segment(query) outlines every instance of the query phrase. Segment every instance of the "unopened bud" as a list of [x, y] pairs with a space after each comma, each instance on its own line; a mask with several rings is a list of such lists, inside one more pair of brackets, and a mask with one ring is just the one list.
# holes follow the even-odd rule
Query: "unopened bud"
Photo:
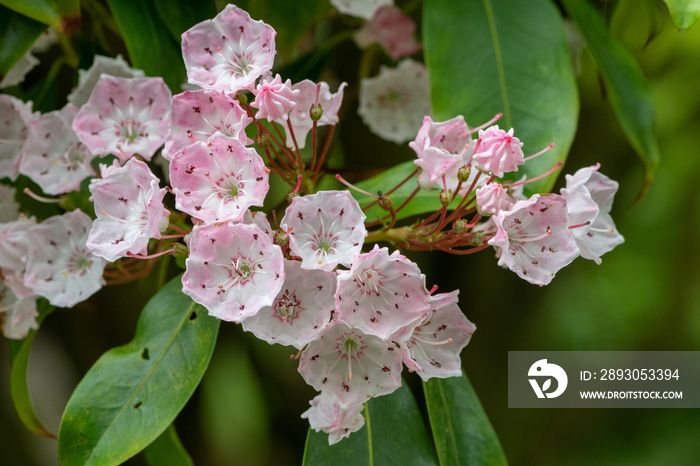
[[259, 148], [264, 150], [269, 148], [270, 146], [270, 141], [268, 137], [264, 134], [261, 133], [255, 136], [255, 143]]
[[453, 198], [453, 194], [451, 190], [442, 190], [440, 194], [440, 203], [444, 206], [446, 207], [452, 202]]
[[458, 170], [457, 177], [458, 181], [462, 183], [466, 183], [469, 178], [471, 174], [471, 168], [468, 166], [463, 166]]
[[280, 231], [276, 233], [275, 237], [275, 241], [278, 245], [283, 246], [285, 246], [289, 241], [289, 236], [286, 232], [282, 231]]
[[248, 104], [248, 99], [247, 95], [243, 92], [239, 90], [235, 93], [234, 98], [240, 102], [240, 104], [244, 106]]
[[318, 121], [323, 115], [323, 111], [322, 107], [319, 103], [318, 105], [311, 105], [309, 113], [310, 113], [310, 117], [312, 121]]
[[465, 220], [461, 219], [460, 219], [453, 221], [452, 228], [454, 233], [459, 234], [465, 233], [469, 230], [468, 224]]
[[170, 254], [175, 257], [186, 257], [188, 254], [188, 249], [186, 245], [181, 243], [173, 243], [171, 246], [172, 250]]
[[393, 208], [393, 201], [388, 196], [384, 196], [381, 191], [378, 191], [378, 205], [383, 209], [387, 211], [391, 211]]

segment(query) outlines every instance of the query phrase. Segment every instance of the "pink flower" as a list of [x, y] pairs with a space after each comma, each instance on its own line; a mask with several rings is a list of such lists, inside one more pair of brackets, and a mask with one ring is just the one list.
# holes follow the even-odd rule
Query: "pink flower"
[[[331, 93], [329, 85], [325, 82], [315, 83], [309, 80], [304, 80], [293, 85], [292, 90], [301, 92], [294, 99], [295, 105], [289, 115], [289, 120], [293, 126], [295, 138], [300, 148], [304, 148], [307, 135], [313, 127], [313, 121], [310, 114], [310, 108], [314, 105], [319, 105], [323, 112], [322, 116], [317, 122], [317, 126], [338, 124], [338, 112], [342, 103], [346, 83], [341, 83], [336, 93]], [[294, 143], [291, 135], [288, 130], [286, 118], [275, 120], [285, 128], [286, 136], [286, 145], [294, 149]]]
[[13, 339], [22, 339], [26, 337], [30, 330], [39, 328], [36, 320], [38, 313], [36, 307], [36, 296], [19, 297], [4, 283], [0, 281], [0, 321], [3, 335], [8, 338]]
[[375, 43], [379, 43], [391, 58], [396, 61], [403, 57], [411, 55], [421, 50], [422, 44], [415, 40], [415, 34], [416, 24], [411, 18], [403, 14], [399, 8], [392, 5], [385, 5], [376, 10], [371, 20], [365, 22], [361, 28], [354, 34], [353, 38], [359, 47], [364, 49]]
[[70, 307], [87, 299], [104, 285], [102, 274], [107, 263], [104, 259], [93, 255], [85, 246], [92, 223], [91, 218], [78, 209], [64, 214], [52, 217], [29, 229], [29, 238], [30, 244], [24, 284], [35, 293], [48, 299], [52, 305], [62, 307]]
[[79, 108], [87, 102], [98, 80], [103, 73], [111, 76], [127, 78], [138, 77], [145, 77], [144, 70], [134, 69], [131, 68], [120, 54], [115, 58], [99, 55], [95, 55], [93, 62], [89, 69], [85, 70], [78, 70], [78, 84], [67, 97], [68, 102]]
[[248, 13], [236, 6], [229, 4], [214, 19], [201, 22], [182, 34], [182, 49], [189, 82], [207, 89], [217, 89], [232, 94], [240, 89], [252, 87], [258, 77], [267, 74], [272, 67], [275, 54], [275, 32], [273, 28], [261, 21], [253, 21]]
[[0, 268], [21, 272], [25, 268], [29, 246], [29, 241], [28, 232], [30, 228], [36, 225], [36, 221], [35, 217], [28, 218], [23, 215], [16, 220], [4, 223], [0, 223]]
[[294, 197], [279, 225], [285, 231], [290, 231], [290, 250], [302, 259], [302, 268], [330, 271], [340, 264], [350, 266], [356, 254], [360, 252], [367, 233], [364, 223], [366, 217], [357, 202], [348, 191], [321, 191], [312, 195]]
[[401, 328], [425, 316], [429, 309], [429, 295], [425, 287], [425, 278], [416, 265], [396, 251], [389, 256], [387, 248], [375, 247], [372, 251], [357, 256], [350, 270], [338, 273], [338, 288], [336, 294], [336, 319], [367, 334], [373, 335], [386, 340]]
[[524, 280], [541, 286], [549, 283], [557, 271], [572, 262], [579, 254], [579, 250], [568, 227], [566, 202], [563, 196], [551, 194], [542, 196], [535, 194], [528, 200], [516, 202], [509, 211], [501, 211], [492, 217], [498, 232], [487, 243], [501, 250], [498, 266], [506, 266]]
[[430, 310], [420, 324], [414, 328], [410, 336], [401, 346], [404, 362], [409, 369], [417, 371], [419, 376], [425, 381], [433, 377], [445, 378], [462, 375], [461, 367], [460, 352], [468, 343], [476, 327], [464, 315], [457, 305], [459, 291], [435, 295], [430, 300]]
[[31, 113], [32, 102], [25, 103], [14, 97], [4, 94], [0, 94], [0, 115], [2, 115], [2, 119], [0, 119], [0, 177], [8, 177], [12, 182], [19, 176], [20, 151], [28, 135], [27, 122], [36, 116]]
[[162, 201], [167, 190], [159, 188], [159, 180], [144, 162], [132, 158], [122, 167], [114, 166], [103, 169], [103, 179], [93, 179], [90, 184], [90, 188], [97, 218], [92, 225], [86, 245], [92, 253], [112, 262], [129, 254], [143, 254], [147, 252], [148, 243], [151, 238], [161, 239], [161, 232], [168, 224], [169, 211], [164, 208]]
[[98, 155], [115, 154], [123, 164], [128, 158], [137, 153], [146, 160], [150, 160], [154, 153], [161, 147], [167, 136], [167, 128], [172, 96], [162, 78], [124, 78], [102, 75], [96, 85], [87, 103], [81, 107], [73, 123], [73, 129], [81, 140], [94, 153]]
[[224, 223], [195, 226], [188, 238], [189, 256], [186, 261], [187, 269], [182, 278], [183, 292], [208, 309], [209, 314], [226, 321], [239, 322], [246, 318], [254, 315], [263, 307], [273, 305], [275, 298], [281, 289], [285, 278], [282, 252], [261, 229], [254, 225]]
[[44, 114], [29, 122], [28, 127], [29, 132], [28, 137], [23, 147], [19, 172], [27, 176], [40, 186], [45, 193], [55, 195], [79, 190], [82, 181], [86, 178], [95, 175], [91, 162], [95, 157], [92, 153], [78, 138], [71, 127], [78, 110], [73, 104], [67, 104], [63, 109]]
[[352, 329], [341, 323], [336, 323], [326, 329], [318, 339], [311, 342], [302, 353], [298, 370], [306, 382], [324, 395], [330, 397], [345, 408], [362, 403], [369, 398], [391, 393], [401, 386], [401, 353], [392, 342], [385, 341], [375, 336], [364, 334], [360, 329]]
[[566, 188], [562, 189], [561, 194], [566, 198], [568, 213], [568, 220], [571, 232], [581, 252], [581, 256], [587, 259], [593, 260], [599, 265], [602, 261], [600, 256], [624, 242], [624, 238], [617, 231], [613, 220], [609, 213], [612, 207], [614, 196], [618, 189], [618, 183], [597, 171], [601, 165], [596, 165], [578, 170], [574, 175], [566, 175]]
[[303, 418], [307, 418], [311, 428], [317, 432], [322, 431], [329, 434], [328, 441], [330, 446], [347, 437], [352, 433], [357, 431], [366, 423], [362, 414], [364, 407], [363, 403], [359, 403], [344, 407], [331, 397], [321, 393], [310, 401], [311, 407], [300, 416]]
[[373, 17], [378, 8], [385, 5], [392, 5], [394, 0], [331, 0], [330, 3], [342, 13], [358, 17], [361, 17], [368, 20]]
[[289, 112], [296, 106], [296, 100], [301, 92], [299, 89], [293, 89], [290, 79], [283, 83], [278, 73], [274, 79], [263, 78], [256, 88], [252, 91], [255, 96], [255, 101], [251, 103], [251, 107], [260, 109], [255, 117], [259, 119], [264, 118], [271, 122], [278, 119], [287, 120]]
[[483, 168], [486, 172], [491, 172], [498, 177], [503, 177], [504, 173], [518, 170], [518, 165], [524, 164], [524, 156], [521, 149], [522, 145], [518, 138], [513, 136], [513, 127], [506, 133], [496, 125], [479, 131], [479, 136], [480, 142], [473, 155], [474, 162]]
[[328, 272], [320, 270], [303, 270], [298, 261], [285, 260], [285, 280], [281, 290], [277, 295], [272, 305], [264, 307], [256, 314], [243, 320], [242, 325], [245, 330], [254, 333], [257, 337], [266, 341], [271, 344], [276, 343], [293, 346], [298, 349], [302, 349], [310, 342], [316, 339], [329, 323], [331, 318], [331, 312], [335, 306], [334, 296], [337, 278], [335, 272]]
[[489, 183], [476, 190], [476, 199], [478, 210], [481, 215], [495, 215], [502, 210], [508, 210], [512, 206], [506, 189], [500, 183]]
[[249, 206], [262, 206], [269, 187], [269, 171], [261, 158], [254, 149], [245, 147], [236, 139], [217, 136], [211, 139], [207, 146], [193, 145], [182, 154], [171, 161], [170, 170], [171, 183], [176, 196], [176, 208], [206, 222], [225, 221], [241, 221]]
[[163, 157], [169, 161], [196, 144], [207, 144], [214, 136], [223, 136], [237, 139], [244, 145], [253, 144], [252, 140], [246, 136], [245, 129], [252, 121], [236, 100], [229, 97], [224, 92], [199, 90], [201, 91], [188, 91], [174, 96], [172, 102], [172, 109], [169, 126], [170, 132], [162, 153]]
[[360, 86], [359, 107], [358, 112], [365, 124], [369, 127], [371, 131], [384, 139], [400, 144], [411, 140], [415, 134], [415, 128], [420, 126], [425, 116], [433, 114], [430, 99], [430, 91], [427, 71], [424, 65], [410, 59], [404, 59], [394, 68], [381, 67], [379, 75], [375, 77], [362, 79]]

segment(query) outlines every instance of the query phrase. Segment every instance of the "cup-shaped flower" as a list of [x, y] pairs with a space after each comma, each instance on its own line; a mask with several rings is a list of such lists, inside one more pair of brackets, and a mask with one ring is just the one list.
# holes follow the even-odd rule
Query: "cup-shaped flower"
[[425, 66], [411, 59], [403, 59], [396, 68], [381, 67], [379, 75], [371, 78], [362, 79], [360, 84], [359, 107], [358, 112], [371, 131], [384, 139], [400, 144], [409, 141], [415, 137], [415, 128], [420, 127], [425, 115], [432, 115], [428, 74]]
[[500, 183], [489, 183], [476, 190], [476, 201], [478, 210], [481, 215], [494, 215], [503, 210], [508, 210], [512, 206], [506, 189]]
[[491, 172], [498, 177], [503, 177], [504, 173], [518, 171], [518, 166], [524, 164], [524, 156], [521, 148], [522, 144], [517, 137], [513, 136], [514, 132], [513, 127], [507, 132], [495, 125], [483, 130], [479, 130], [479, 138], [480, 142], [473, 155], [474, 162], [488, 172]]
[[373, 17], [362, 26], [352, 37], [358, 46], [364, 49], [377, 42], [393, 60], [397, 61], [401, 58], [411, 55], [421, 50], [422, 44], [415, 40], [416, 23], [408, 16], [404, 15], [398, 7], [391, 5], [386, 5], [376, 10]]
[[618, 183], [597, 171], [601, 165], [596, 165], [578, 170], [574, 175], [566, 175], [566, 187], [561, 190], [561, 194], [565, 197], [568, 211], [568, 220], [571, 232], [581, 252], [581, 256], [594, 261], [599, 264], [603, 261], [599, 257], [624, 242], [623, 236], [617, 231], [613, 220], [609, 213], [612, 207], [614, 196], [618, 189]]
[[171, 185], [176, 195], [176, 208], [208, 223], [219, 221], [241, 221], [249, 206], [262, 206], [269, 187], [269, 171], [261, 158], [254, 149], [245, 147], [236, 139], [216, 136], [206, 146], [194, 145], [172, 160], [170, 166]]
[[323, 431], [329, 435], [328, 440], [330, 446], [347, 437], [352, 433], [357, 431], [366, 423], [362, 414], [364, 407], [363, 403], [359, 403], [344, 407], [332, 397], [321, 393], [310, 401], [311, 407], [300, 416], [309, 420], [310, 427], [317, 432]]
[[425, 316], [429, 309], [429, 294], [425, 287], [425, 277], [420, 271], [417, 265], [396, 251], [390, 255], [387, 248], [375, 247], [372, 251], [357, 255], [349, 271], [338, 272], [338, 286], [336, 294], [336, 319], [352, 327], [357, 328], [368, 334], [375, 335], [383, 339], [388, 339], [401, 328]]
[[28, 296], [22, 297], [15, 294], [13, 290], [0, 280], [0, 323], [3, 335], [8, 338], [13, 339], [21, 339], [25, 338], [31, 329], [37, 329], [38, 325], [36, 321], [38, 314], [36, 307], [36, 296]]
[[[339, 122], [338, 114], [343, 98], [346, 83], [341, 83], [336, 93], [331, 93], [329, 85], [325, 82], [315, 83], [309, 80], [304, 80], [292, 86], [293, 91], [300, 91], [294, 100], [295, 105], [289, 114], [289, 120], [293, 126], [295, 138], [299, 148], [304, 148], [308, 133], [313, 127], [313, 121], [310, 114], [311, 107], [317, 105], [322, 109], [322, 114], [316, 126], [335, 125]], [[275, 121], [284, 126], [286, 133], [286, 145], [294, 149], [294, 141], [288, 128], [287, 119], [283, 117]]]
[[95, 86], [87, 103], [81, 107], [73, 123], [73, 129], [81, 140], [94, 153], [98, 155], [115, 154], [123, 164], [133, 155], [137, 153], [145, 159], [150, 160], [154, 153], [161, 147], [167, 136], [172, 94], [162, 78], [125, 78], [102, 75]]
[[215, 18], [201, 22], [182, 34], [182, 49], [189, 82], [200, 86], [205, 89], [216, 89], [231, 93], [254, 85], [257, 78], [268, 73], [272, 67], [275, 55], [275, 30], [264, 22], [252, 20], [247, 12], [236, 6], [229, 4]]
[[0, 114], [2, 117], [0, 120], [0, 177], [7, 177], [14, 182], [19, 174], [20, 151], [28, 135], [27, 122], [35, 116], [31, 113], [32, 102], [25, 103], [14, 97], [4, 94], [0, 94]]
[[40, 186], [45, 193], [55, 195], [79, 190], [81, 182], [87, 177], [96, 175], [90, 163], [95, 157], [86, 145], [81, 142], [71, 128], [72, 123], [79, 109], [71, 104], [67, 104], [63, 109], [44, 114], [29, 122], [28, 127], [28, 137], [23, 147], [20, 162], [20, 173], [27, 176]]
[[87, 299], [104, 285], [102, 274], [107, 263], [103, 258], [95, 256], [86, 247], [87, 238], [92, 225], [92, 219], [80, 210], [75, 210], [64, 214], [52, 217], [29, 229], [29, 252], [24, 281], [24, 285], [38, 295], [45, 297], [53, 306], [70, 307]]
[[129, 254], [146, 254], [148, 243], [151, 238], [161, 239], [161, 231], [168, 223], [169, 211], [164, 208], [163, 201], [166, 190], [159, 188], [159, 180], [145, 163], [137, 159], [132, 158], [122, 167], [115, 166], [103, 169], [103, 178], [91, 180], [89, 188], [94, 202], [96, 217], [89, 234], [87, 246], [92, 253], [112, 262]]
[[394, 0], [332, 0], [329, 2], [341, 12], [349, 15], [363, 18], [368, 20], [372, 18], [378, 8], [387, 5], [392, 5]]
[[301, 92], [301, 90], [292, 88], [291, 80], [283, 81], [278, 73], [274, 79], [267, 78], [263, 78], [256, 88], [252, 90], [255, 97], [255, 101], [251, 103], [251, 107], [259, 109], [256, 115], [257, 119], [266, 119], [271, 122], [278, 119], [287, 120], [289, 112], [296, 106], [296, 100]]
[[272, 344], [276, 343], [293, 346], [300, 350], [310, 342], [316, 339], [329, 323], [331, 319], [331, 312], [335, 306], [334, 296], [336, 287], [336, 273], [319, 270], [302, 270], [299, 261], [284, 260], [286, 277], [282, 288], [275, 298], [273, 305], [264, 307], [256, 314], [242, 321], [243, 329]]
[[302, 259], [301, 267], [305, 269], [318, 269], [330, 271], [340, 264], [348, 266], [353, 262], [355, 255], [360, 252], [367, 233], [364, 223], [366, 217], [357, 202], [348, 191], [321, 191], [312, 195], [295, 197], [287, 208], [280, 225], [284, 231], [289, 231], [290, 247], [291, 251]]
[[492, 218], [497, 229], [496, 235], [487, 242], [501, 251], [498, 265], [507, 267], [528, 282], [542, 286], [549, 283], [557, 271], [572, 262], [579, 254], [579, 249], [568, 227], [566, 202], [563, 196], [553, 194], [541, 196], [535, 193], [530, 199], [516, 202], [509, 210], [500, 212]]
[[186, 92], [173, 96], [169, 127], [170, 132], [162, 153], [164, 158], [171, 160], [195, 144], [207, 144], [214, 136], [223, 136], [236, 139], [245, 145], [252, 144], [252, 140], [246, 136], [245, 129], [252, 121], [236, 100], [219, 91], [212, 91], [201, 90]]
[[131, 68], [120, 54], [115, 58], [99, 55], [95, 55], [92, 65], [86, 70], [78, 70], [78, 84], [67, 97], [68, 102], [79, 108], [87, 102], [97, 82], [102, 74], [106, 74], [111, 76], [127, 78], [136, 77], [144, 77], [145, 74], [143, 70]]
[[468, 343], [476, 328], [464, 315], [457, 304], [459, 291], [440, 294], [430, 297], [430, 310], [425, 318], [413, 330], [407, 340], [401, 343], [401, 349], [405, 365], [410, 369], [418, 372], [419, 376], [425, 381], [433, 377], [443, 378], [461, 375], [461, 367], [460, 352]]
[[255, 225], [223, 223], [195, 226], [187, 239], [190, 254], [186, 262], [187, 269], [182, 278], [183, 292], [208, 309], [209, 314], [226, 321], [238, 322], [257, 313], [263, 307], [273, 305], [275, 298], [281, 289], [285, 278], [283, 256], [280, 247], [274, 244], [266, 234]]
[[336, 323], [326, 329], [318, 339], [310, 343], [300, 356], [299, 372], [308, 384], [335, 400], [343, 407], [348, 407], [362, 403], [369, 398], [390, 393], [401, 386], [401, 353], [393, 343], [365, 333], [358, 329], [351, 328], [341, 323]]

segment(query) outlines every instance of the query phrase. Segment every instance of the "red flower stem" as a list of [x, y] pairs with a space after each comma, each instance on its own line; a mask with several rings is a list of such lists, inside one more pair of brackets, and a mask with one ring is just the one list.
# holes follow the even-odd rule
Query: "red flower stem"
[[330, 145], [335, 129], [335, 125], [329, 127], [329, 129], [326, 135], [323, 148], [318, 159], [315, 169], [312, 164], [310, 167], [313, 171], [312, 179], [314, 182], [321, 170], [324, 161], [328, 154], [329, 149]]
[[299, 148], [293, 128], [291, 121], [291, 120], [287, 119], [287, 125], [296, 151], [298, 167], [301, 168], [304, 166], [301, 153]]
[[189, 234], [189, 232], [172, 223], [168, 224], [169, 228], [183, 235], [185, 235]]
[[[261, 124], [258, 124], [258, 129], [264, 131], [266, 134], [277, 146], [285, 155], [290, 163], [294, 165], [295, 161], [294, 156], [289, 149], [276, 138], [266, 127]], [[277, 125], [273, 123], [273, 126], [280, 137], [280, 138], [284, 139]], [[281, 162], [282, 158], [275, 152], [278, 156], [278, 157]]]
[[310, 169], [314, 168], [316, 164], [317, 152], [317, 121], [315, 120], [313, 121], [312, 134], [312, 157], [309, 165]]
[[[389, 196], [419, 172], [421, 168], [416, 168], [413, 172], [388, 192], [383, 195]], [[371, 207], [377, 203], [378, 199], [365, 206], [364, 210]], [[415, 191], [408, 199], [412, 199], [418, 191]], [[396, 209], [397, 213], [405, 204], [405, 202], [402, 206]], [[416, 190], [420, 190], [419, 186]]]

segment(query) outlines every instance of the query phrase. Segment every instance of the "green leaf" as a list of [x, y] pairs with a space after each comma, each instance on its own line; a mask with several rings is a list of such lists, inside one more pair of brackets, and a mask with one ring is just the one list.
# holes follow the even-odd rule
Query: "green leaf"
[[363, 414], [365, 418], [365, 426], [333, 446], [328, 446], [328, 435], [322, 432], [318, 433], [310, 429], [307, 437], [303, 466], [324, 466], [333, 464], [346, 466], [359, 465], [387, 465], [391, 464], [416, 466], [437, 464], [437, 459], [426, 429], [410, 389], [404, 385], [394, 393], [369, 400], [366, 404]]
[[[575, 82], [567, 49], [562, 18], [550, 0], [519, 0], [498, 2], [491, 0], [432, 0], [424, 2], [423, 33], [426, 62], [430, 71], [432, 103], [437, 120], [443, 121], [462, 114], [471, 126], [481, 125], [500, 112], [504, 117], [497, 123], [506, 129], [514, 127], [516, 136], [524, 143], [523, 149], [526, 155], [534, 154], [554, 142], [555, 148], [522, 166], [512, 177], [519, 178], [526, 173], [529, 178], [544, 173], [558, 162], [565, 160], [576, 130], [579, 106]], [[526, 186], [531, 192], [550, 191], [556, 177], [552, 175]]]
[[700, 18], [700, 0], [664, 0], [668, 7], [672, 19], [675, 25], [681, 30], [686, 31], [692, 27]]
[[0, 3], [15, 11], [35, 20], [50, 26], [64, 34], [71, 35], [79, 30], [81, 25], [80, 0], [0, 0]]
[[[29, 356], [33, 341], [36, 335], [36, 330], [32, 330], [23, 340], [19, 341], [13, 340], [11, 343], [12, 365], [10, 375], [10, 390], [12, 399], [16, 410], [20, 419], [30, 432], [44, 437], [55, 438], [55, 435], [46, 429], [39, 419], [33, 406], [27, 381], [27, 375]], [[47, 300], [41, 299], [37, 304], [39, 315], [36, 322], [40, 324], [47, 315], [53, 311], [54, 307], [48, 304]]]
[[[386, 193], [403, 181], [418, 168], [412, 161], [407, 161], [391, 168], [375, 176], [357, 183], [356, 186], [368, 192], [375, 194], [379, 191]], [[442, 208], [439, 198], [439, 191], [428, 191], [420, 189], [406, 206], [396, 214], [397, 220], [424, 213], [438, 210]], [[389, 195], [395, 209], [408, 199], [418, 186], [415, 175]], [[387, 211], [376, 204], [365, 211], [367, 218], [370, 222], [389, 215]], [[350, 189], [351, 193], [363, 208], [377, 199]], [[454, 202], [453, 207], [458, 203]]]
[[331, 8], [330, 3], [326, 0], [247, 0], [236, 4], [248, 12], [255, 21], [263, 19], [277, 31], [276, 47], [285, 61], [289, 61], [294, 55], [301, 39], [308, 33], [312, 25], [325, 17]]
[[147, 76], [162, 77], [173, 92], [181, 92], [180, 86], [186, 81], [186, 74], [180, 46], [170, 35], [166, 26], [159, 17], [152, 2], [145, 0], [132, 0], [128, 1], [114, 0], [106, 0], [125, 41], [132, 67], [144, 70]]
[[210, 0], [202, 0], [195, 2], [188, 0], [154, 0], [155, 7], [161, 20], [175, 40], [180, 43], [182, 34], [194, 25], [206, 20], [212, 19], [217, 13], [214, 2]]
[[191, 457], [182, 444], [175, 428], [172, 423], [159, 437], [143, 451], [149, 466], [193, 466], [194, 464]]
[[208, 315], [206, 310], [181, 292], [180, 277], [176, 277], [158, 292], [146, 305], [140, 317], [134, 339], [126, 345], [112, 349], [100, 357], [77, 386], [66, 407], [59, 430], [58, 453], [62, 465], [117, 465], [136, 454], [158, 437], [172, 422], [191, 396], [204, 374], [214, 348], [220, 321]]
[[638, 196], [642, 196], [653, 179], [655, 170], [660, 160], [659, 146], [654, 132], [655, 122], [655, 112], [649, 87], [637, 63], [628, 51], [612, 38], [602, 18], [588, 1], [574, 0], [564, 0], [563, 4], [567, 12], [576, 22], [586, 42], [587, 46], [599, 68], [614, 112], [628, 140], [640, 157], [645, 166], [645, 180]]
[[0, 5], [0, 81], [30, 48], [46, 27], [42, 24], [10, 10]]
[[443, 379], [433, 378], [423, 384], [429, 417], [434, 439], [441, 465], [460, 466], [507, 465], [507, 461], [497, 437], [466, 375]]

